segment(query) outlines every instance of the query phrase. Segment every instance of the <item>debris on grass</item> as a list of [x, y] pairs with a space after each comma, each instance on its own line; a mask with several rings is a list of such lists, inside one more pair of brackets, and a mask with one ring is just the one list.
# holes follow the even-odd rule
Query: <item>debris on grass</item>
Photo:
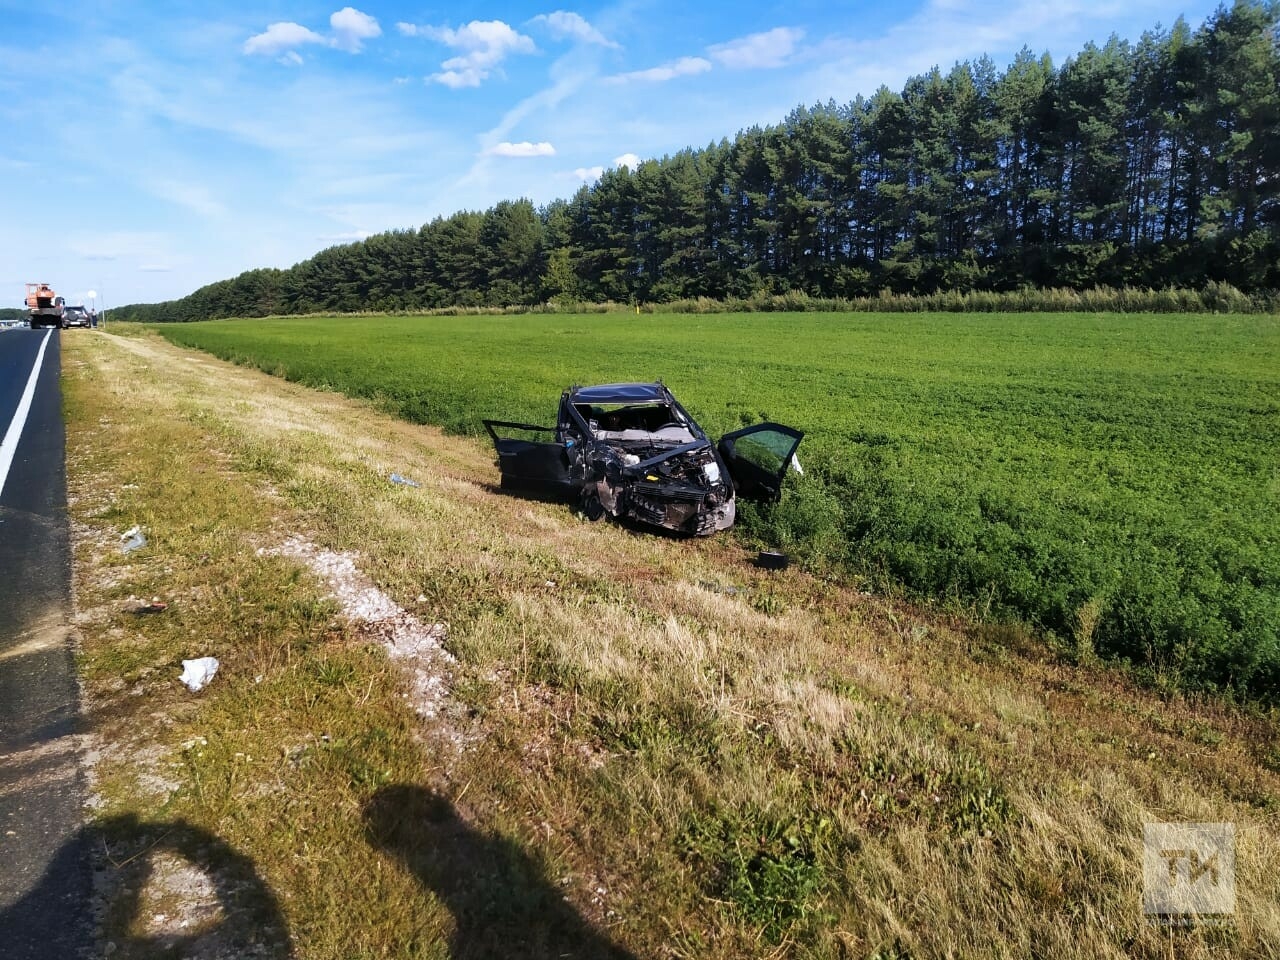
[[760, 551], [756, 560], [756, 566], [763, 569], [772, 570], [779, 570], [786, 569], [789, 565], [789, 558], [787, 554], [777, 551]]
[[131, 596], [127, 602], [126, 611], [139, 616], [144, 615], [161, 613], [166, 611], [169, 605], [158, 597], [153, 597], [150, 601]]
[[415, 488], [422, 486], [418, 482], [397, 473], [392, 473], [389, 478], [392, 483]]
[[140, 526], [135, 525], [121, 535], [122, 545], [122, 552], [126, 554], [133, 552], [147, 545], [147, 540], [145, 536], [142, 532]]
[[193, 692], [198, 692], [213, 679], [219, 667], [219, 661], [214, 657], [204, 657], [188, 660], [183, 660], [183, 671], [179, 679]]

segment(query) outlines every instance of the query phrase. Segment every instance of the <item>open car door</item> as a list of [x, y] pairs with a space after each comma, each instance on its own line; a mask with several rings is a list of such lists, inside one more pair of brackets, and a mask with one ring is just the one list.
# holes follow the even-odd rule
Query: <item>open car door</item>
[[776, 501], [780, 498], [783, 478], [804, 435], [802, 431], [776, 423], [766, 422], [727, 434], [719, 441], [717, 449], [731, 477], [737, 496], [750, 500]]
[[498, 456], [502, 488], [516, 489], [548, 497], [571, 498], [577, 491], [578, 485], [572, 479], [572, 455], [578, 453], [570, 443], [534, 440], [529, 435], [556, 436], [556, 429], [552, 428], [497, 420], [483, 420], [484, 424], [494, 442]]

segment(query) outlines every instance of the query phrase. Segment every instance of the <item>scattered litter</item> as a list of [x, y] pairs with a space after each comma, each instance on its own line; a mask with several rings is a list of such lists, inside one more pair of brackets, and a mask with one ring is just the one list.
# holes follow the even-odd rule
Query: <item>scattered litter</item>
[[738, 596], [750, 593], [748, 588], [731, 585], [723, 585], [710, 581], [699, 581], [699, 586], [703, 589], [713, 592], [721, 593], [728, 596]]
[[219, 661], [214, 657], [205, 657], [191, 660], [183, 660], [183, 672], [179, 679], [193, 692], [197, 692], [210, 682], [219, 668]]
[[776, 551], [760, 551], [756, 560], [756, 565], [762, 569], [775, 570], [779, 570], [786, 569], [789, 564], [789, 558], [786, 554]]
[[403, 485], [415, 488], [420, 487], [421, 484], [409, 478], [403, 476], [397, 473], [392, 473], [389, 478], [392, 483]]
[[130, 605], [127, 610], [136, 615], [143, 615], [161, 613], [168, 609], [168, 603], [161, 601], [159, 597], [153, 597], [150, 601], [144, 600], [140, 600], [134, 597], [130, 597]]
[[554, 589], [556, 586], [556, 582], [552, 580], [545, 580], [544, 587], [548, 589]]
[[128, 554], [145, 546], [147, 541], [139, 526], [136, 525], [121, 534], [122, 546], [122, 552]]

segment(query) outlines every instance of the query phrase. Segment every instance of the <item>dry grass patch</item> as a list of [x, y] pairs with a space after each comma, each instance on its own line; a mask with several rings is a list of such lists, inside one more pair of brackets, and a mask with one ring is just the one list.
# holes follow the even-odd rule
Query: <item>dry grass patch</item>
[[[1280, 938], [1276, 893], [1280, 775], [1266, 763], [1279, 727], [1275, 714], [1142, 692], [1116, 672], [1066, 663], [1035, 641], [793, 571], [758, 572], [732, 540], [678, 541], [585, 522], [563, 508], [495, 494], [491, 453], [480, 444], [388, 419], [370, 406], [208, 360], [197, 363], [157, 339], [90, 336], [66, 343], [78, 593], [103, 822], [143, 824], [134, 834], [177, 824], [206, 841], [224, 867], [257, 877], [257, 901], [282, 938], [223, 932], [269, 954], [309, 956], [1027, 956], [1268, 956]], [[1239, 908], [1230, 926], [1169, 931], [1141, 916], [1141, 826], [1152, 819], [1236, 822]], [[410, 676], [369, 630], [345, 620], [321, 577], [275, 550], [293, 536], [345, 558], [418, 624], [447, 624], [450, 708], [426, 718], [413, 711]], [[223, 673], [198, 697], [174, 683], [180, 658], [208, 652], [223, 659]], [[135, 956], [164, 956], [155, 931], [129, 931], [122, 921], [108, 931]], [[118, 532], [139, 522], [151, 543], [133, 555], [119, 553]], [[170, 606], [145, 617], [124, 607], [158, 595]], [[390, 484], [392, 471], [416, 480], [417, 489]]]

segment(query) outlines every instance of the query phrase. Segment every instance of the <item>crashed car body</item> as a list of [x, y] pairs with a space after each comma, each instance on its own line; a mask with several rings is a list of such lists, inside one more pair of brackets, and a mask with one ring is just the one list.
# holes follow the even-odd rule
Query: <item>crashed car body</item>
[[[607, 515], [683, 533], [706, 535], [732, 527], [736, 514], [735, 497], [772, 502], [780, 498], [783, 475], [794, 460], [803, 432], [780, 424], [764, 423], [727, 434], [714, 444], [662, 382], [570, 387], [562, 396], [555, 428], [495, 420], [484, 421], [497, 449], [502, 486], [577, 502], [591, 520]], [[530, 434], [551, 438], [537, 441]]]

